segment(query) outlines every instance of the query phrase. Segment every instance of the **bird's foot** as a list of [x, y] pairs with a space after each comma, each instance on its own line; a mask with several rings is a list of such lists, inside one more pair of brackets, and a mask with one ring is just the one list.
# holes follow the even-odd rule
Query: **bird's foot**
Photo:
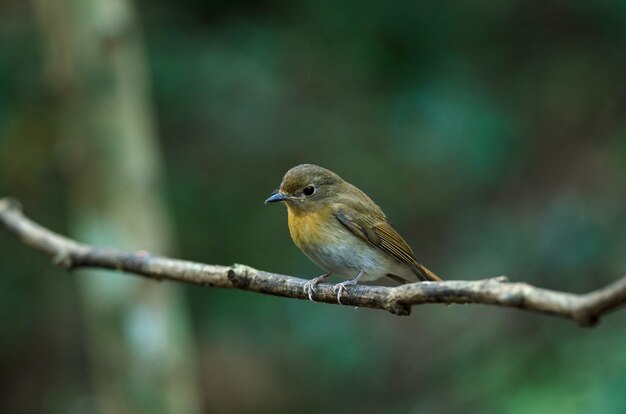
[[332, 274], [331, 272], [325, 274], [312, 279], [306, 282], [304, 286], [304, 292], [308, 297], [310, 301], [315, 302], [313, 298], [313, 293], [317, 292], [316, 291], [316, 286], [321, 282], [326, 282], [327, 280]]
[[338, 283], [333, 287], [333, 292], [337, 294], [337, 299], [338, 303], [344, 305], [341, 301], [341, 297], [344, 291], [348, 291], [350, 287], [356, 286], [357, 285], [359, 280], [363, 273], [363, 271], [360, 271], [355, 278], [344, 282]]

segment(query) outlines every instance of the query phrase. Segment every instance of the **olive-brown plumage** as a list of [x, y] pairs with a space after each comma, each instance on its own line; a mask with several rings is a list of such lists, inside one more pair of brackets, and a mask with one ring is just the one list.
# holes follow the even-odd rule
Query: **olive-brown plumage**
[[316, 284], [333, 274], [355, 279], [337, 285], [338, 300], [346, 287], [356, 284], [358, 280], [373, 280], [383, 277], [388, 277], [402, 283], [420, 280], [433, 281], [442, 280], [418, 262], [411, 248], [389, 222], [383, 212], [366, 194], [331, 171], [312, 164], [302, 164], [289, 170], [285, 175], [278, 191], [266, 200], [266, 203], [284, 201], [287, 206], [289, 230], [293, 241], [308, 257], [329, 273], [310, 281], [305, 288], [311, 299]]

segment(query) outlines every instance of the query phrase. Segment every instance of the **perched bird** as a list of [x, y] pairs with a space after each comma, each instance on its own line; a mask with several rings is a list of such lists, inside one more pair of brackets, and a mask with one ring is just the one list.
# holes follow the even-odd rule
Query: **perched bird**
[[288, 226], [292, 240], [311, 260], [328, 272], [307, 282], [303, 288], [311, 301], [317, 285], [333, 274], [352, 279], [338, 284], [333, 288], [340, 304], [342, 293], [360, 281], [371, 281], [385, 276], [401, 283], [419, 281], [442, 281], [439, 277], [418, 262], [411, 248], [389, 222], [383, 212], [366, 194], [331, 171], [316, 165], [304, 164], [292, 168], [285, 174], [279, 189], [267, 199], [264, 203], [285, 202], [288, 212]]

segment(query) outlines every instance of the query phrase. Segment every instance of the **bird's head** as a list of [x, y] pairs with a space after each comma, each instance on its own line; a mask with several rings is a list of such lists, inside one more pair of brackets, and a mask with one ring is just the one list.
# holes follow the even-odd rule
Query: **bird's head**
[[314, 212], [331, 204], [345, 183], [343, 179], [331, 171], [313, 164], [302, 164], [290, 169], [284, 176], [279, 189], [267, 199], [265, 201], [266, 204], [275, 202], [284, 201], [289, 208], [299, 213], [303, 213]]

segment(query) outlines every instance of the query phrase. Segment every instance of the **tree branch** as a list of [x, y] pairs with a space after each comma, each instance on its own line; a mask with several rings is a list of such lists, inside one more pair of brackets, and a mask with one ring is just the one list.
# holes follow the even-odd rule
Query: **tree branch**
[[[144, 252], [132, 252], [109, 248], [103, 248], [86, 245], [52, 232], [24, 216], [18, 202], [8, 198], [0, 199], [0, 226], [29, 246], [50, 256], [55, 264], [68, 269], [91, 267], [123, 271], [158, 280], [164, 279], [211, 287], [233, 288], [299, 299], [308, 299], [303, 288], [306, 280], [289, 276], [272, 273], [237, 264], [230, 266], [211, 265], [169, 258]], [[341, 297], [344, 305], [383, 309], [398, 315], [409, 315], [412, 306], [427, 303], [466, 304], [471, 303], [511, 307], [570, 319], [585, 327], [596, 324], [601, 316], [626, 304], [626, 276], [601, 289], [580, 295], [543, 289], [524, 283], [509, 283], [505, 276], [474, 281], [423, 282], [391, 287], [357, 285]], [[337, 298], [330, 284], [319, 284], [314, 299], [318, 302], [337, 304]]]

